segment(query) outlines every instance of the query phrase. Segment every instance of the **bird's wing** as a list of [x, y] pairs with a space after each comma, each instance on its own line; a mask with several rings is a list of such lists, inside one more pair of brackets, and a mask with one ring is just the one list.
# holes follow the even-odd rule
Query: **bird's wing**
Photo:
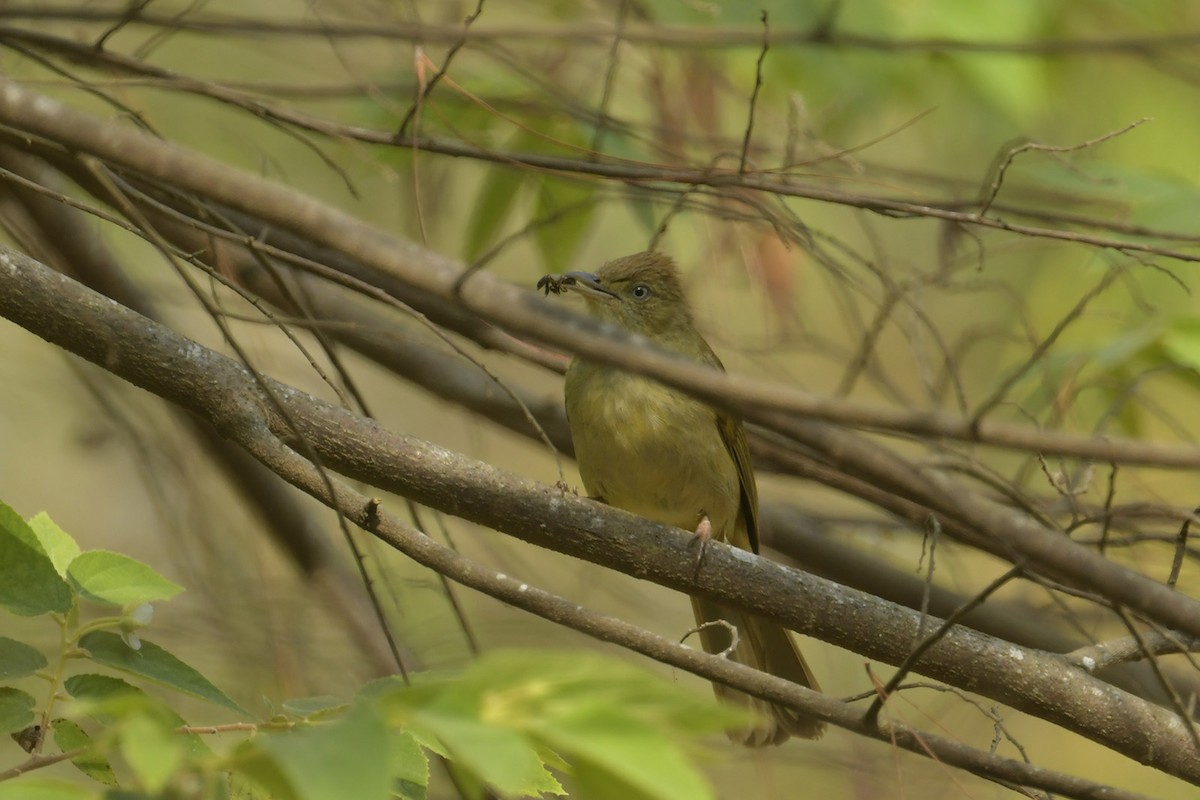
[[[745, 524], [736, 526], [731, 543], [755, 553], [759, 552], [758, 519], [758, 498], [756, 485], [743, 423], [740, 418], [723, 411], [715, 410], [717, 426], [725, 446], [733, 460], [739, 477], [740, 495], [739, 521]], [[724, 365], [706, 342], [701, 338], [704, 347], [699, 359], [725, 372]], [[746, 541], [740, 541], [742, 536], [746, 537]]]
[[[731, 543], [755, 553], [759, 551], [758, 523], [757, 518], [757, 488], [750, 462], [750, 457], [744, 427], [741, 420], [723, 412], [717, 412], [717, 425], [725, 445], [735, 464], [739, 478], [741, 497], [740, 504], [739, 519], [744, 521], [745, 534], [747, 541], [735, 541]], [[734, 536], [740, 539], [742, 526], [738, 525]]]

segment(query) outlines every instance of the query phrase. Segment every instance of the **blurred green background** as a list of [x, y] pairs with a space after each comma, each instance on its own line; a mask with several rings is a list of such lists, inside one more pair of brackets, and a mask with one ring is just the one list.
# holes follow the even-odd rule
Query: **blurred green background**
[[[1032, 141], [1065, 151], [1028, 150], [1013, 158], [990, 214], [1014, 223], [1195, 252], [1200, 208], [1200, 6], [1187, 2], [876, 0], [816, 3], [769, 2], [487, 0], [445, 77], [422, 104], [409, 132], [489, 150], [581, 160], [592, 149], [637, 165], [734, 167], [741, 156], [766, 10], [772, 42], [763, 60], [748, 165], [850, 198], [882, 198], [973, 211], [1011, 147]], [[135, 79], [37, 56], [0, 35], [0, 70], [73, 105], [109, 116], [127, 115], [92, 90], [116, 99], [164, 137], [298, 188], [439, 251], [531, 288], [541, 274], [579, 269], [646, 247], [665, 223], [660, 245], [680, 261], [702, 327], [730, 370], [880, 404], [961, 412], [980, 406], [1107, 274], [1120, 272], [1005, 393], [994, 419], [1166, 441], [1193, 441], [1200, 343], [1192, 263], [919, 218], [882, 215], [855, 204], [574, 174], [290, 131], [169, 79]], [[44, 509], [85, 546], [117, 549], [152, 563], [190, 591], [160, 611], [151, 632], [252, 708], [298, 695], [345, 692], [372, 674], [353, 644], [160, 402], [58, 352], [13, 325], [0, 322], [0, 496], [26, 517]], [[473, 2], [156, 2], [105, 41], [106, 48], [191, 79], [226, 86], [305, 115], [382, 132], [394, 131], [411, 108], [416, 85], [444, 64]], [[834, 730], [821, 741], [754, 753], [713, 745], [708, 768], [723, 797], [1008, 796], [1007, 790]], [[498, 570], [671, 636], [691, 627], [687, 599], [658, 587], [541, 551], [490, 531], [424, 512], [426, 528]], [[348, 353], [349, 367], [382, 424], [550, 484], [559, 474], [545, 447], [436, 399]], [[399, 638], [430, 668], [466, 664], [471, 652], [437, 577], [369, 544]], [[1194, 797], [1195, 790], [1039, 721], [1008, 711], [1005, 722], [1036, 763], [1163, 797]], [[860, 503], [791, 479], [760, 475], [760, 494], [845, 523], [835, 533], [877, 557], [915, 572], [922, 543]], [[177, 329], [221, 349], [219, 333], [150, 245], [110, 225], [96, 226]], [[461, 590], [459, 596], [481, 648], [604, 646]], [[90, 43], [122, 17], [124, 3], [52, 4], [0, 9], [0, 24]], [[233, 323], [261, 370], [327, 398], [333, 396], [284, 336], [266, 324]], [[951, 694], [888, 712], [986, 748], [992, 723]], [[1194, 475], [1146, 468], [1122, 472], [1120, 504], [1194, 506]], [[813, 641], [805, 649], [826, 691], [845, 696], [870, 689], [862, 658]], [[976, 591], [1004, 567], [965, 548], [939, 551], [939, 579], [964, 592]], [[979, 450], [970, 454], [1023, 490], [1046, 494], [1045, 477], [1029, 455]], [[500, 376], [540, 396], [558, 396], [557, 377], [499, 354], [474, 353]], [[1057, 464], [1093, 504], [1104, 501], [1105, 465]], [[1121, 554], [1146, 572], [1165, 575], [1170, 552], [1153, 548]], [[421, 326], [397, 315], [392, 334], [447, 349]], [[1142, 125], [1103, 142], [1066, 151], [1145, 119]], [[1176, 525], [1164, 516], [1146, 524], [1166, 536]], [[1047, 607], [1047, 599], [1016, 588], [1011, 595]], [[231, 314], [250, 307], [218, 292]], [[651, 666], [702, 691], [704, 682]], [[902, 445], [937, 457], [937, 444]], [[311, 504], [335, 537], [332, 515]]]

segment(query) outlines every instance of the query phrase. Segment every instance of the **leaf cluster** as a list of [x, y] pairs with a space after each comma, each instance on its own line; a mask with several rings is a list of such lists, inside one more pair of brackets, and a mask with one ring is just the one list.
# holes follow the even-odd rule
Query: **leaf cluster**
[[[0, 502], [0, 606], [14, 615], [47, 618], [60, 628], [60, 649], [51, 655], [14, 638], [0, 636], [0, 728], [30, 755], [24, 764], [0, 773], [0, 800], [81, 800], [100, 797], [325, 800], [346, 798], [422, 800], [428, 795], [431, 759], [443, 759], [466, 797], [565, 795], [570, 785], [578, 797], [671, 800], [712, 797], [711, 790], [695, 764], [692, 741], [745, 721], [742, 715], [608, 657], [535, 651], [503, 651], [485, 655], [460, 674], [425, 673], [411, 685], [395, 677], [370, 683], [348, 702], [328, 696], [286, 702], [260, 721], [194, 668], [136, 632], [149, 623], [148, 604], [167, 600], [183, 590], [147, 565], [117, 552], [86, 551], [44, 513], [27, 521]], [[145, 683], [209, 702], [239, 721], [211, 726], [192, 726], [159, 695], [142, 688]], [[90, 780], [77, 782], [37, 775], [39, 769], [67, 759]], [[203, 734], [238, 733], [238, 739], [218, 752]], [[47, 687], [42, 698], [13, 684], [27, 678], [41, 679]]]

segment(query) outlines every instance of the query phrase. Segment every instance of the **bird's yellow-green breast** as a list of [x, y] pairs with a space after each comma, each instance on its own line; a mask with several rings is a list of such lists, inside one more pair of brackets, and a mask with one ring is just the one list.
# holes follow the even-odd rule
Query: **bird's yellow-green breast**
[[[583, 484], [590, 495], [656, 521], [694, 531], [702, 516], [708, 516], [717, 537], [732, 542], [740, 513], [744, 527], [753, 525], [755, 493], [740, 422], [683, 393], [647, 378], [604, 365], [576, 359], [568, 370], [565, 391], [567, 412]], [[572, 273], [573, 287], [585, 297], [592, 313], [680, 355], [721, 368], [719, 360], [696, 328], [673, 261], [661, 254], [640, 253], [607, 263], [594, 274]], [[754, 532], [749, 533], [750, 541], [737, 543], [753, 547]]]
[[653, 381], [596, 364], [576, 361], [567, 374], [566, 402], [581, 478], [589, 494], [616, 506], [669, 525], [694, 531], [703, 514], [708, 516], [719, 537], [734, 524], [740, 503], [740, 484], [736, 466], [718, 433], [715, 414], [709, 407]]

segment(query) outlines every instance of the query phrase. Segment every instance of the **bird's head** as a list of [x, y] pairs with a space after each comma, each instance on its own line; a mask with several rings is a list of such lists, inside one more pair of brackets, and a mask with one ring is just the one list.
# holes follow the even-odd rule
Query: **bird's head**
[[[654, 252], [641, 252], [607, 262], [595, 272], [571, 272], [555, 279], [554, 291], [571, 290], [583, 295], [593, 315], [633, 333], [637, 333], [667, 345], [674, 334], [693, 328], [693, 319], [685, 297], [677, 266], [669, 256]], [[543, 279], [543, 285], [553, 282]]]

